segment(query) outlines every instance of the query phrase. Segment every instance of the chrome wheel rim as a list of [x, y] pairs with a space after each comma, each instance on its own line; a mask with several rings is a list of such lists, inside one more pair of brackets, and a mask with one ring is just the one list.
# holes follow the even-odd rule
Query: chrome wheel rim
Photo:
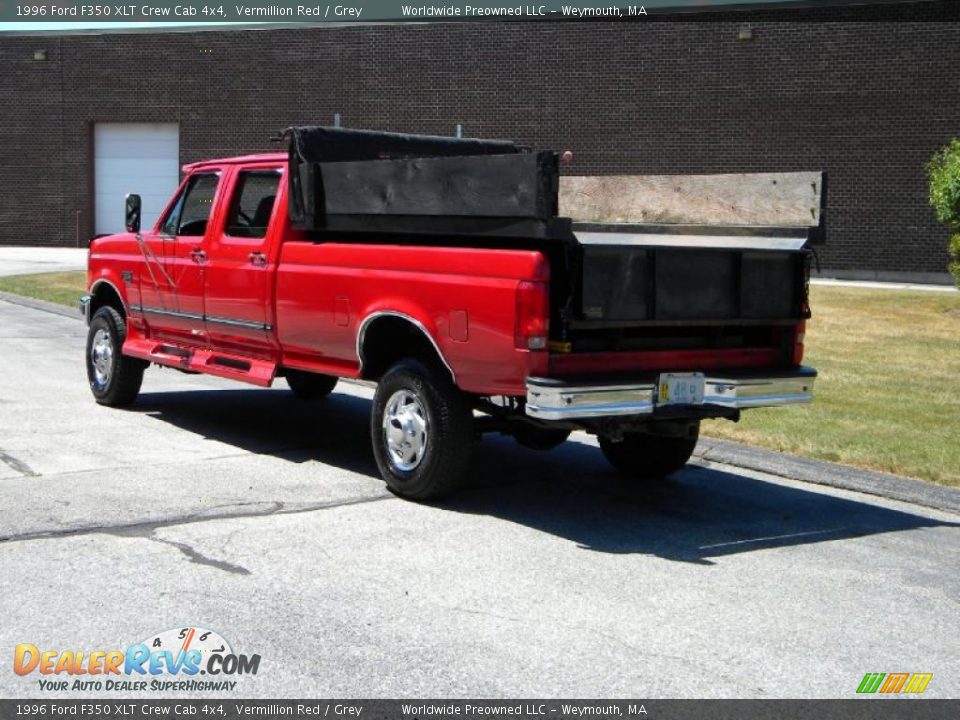
[[390, 396], [385, 406], [383, 417], [384, 442], [391, 464], [400, 472], [409, 472], [415, 469], [422, 461], [427, 449], [429, 438], [429, 422], [423, 405], [419, 397], [411, 390], [399, 390]]
[[95, 333], [90, 350], [90, 359], [96, 385], [103, 386], [107, 384], [111, 376], [113, 365], [113, 344], [109, 332], [102, 328]]

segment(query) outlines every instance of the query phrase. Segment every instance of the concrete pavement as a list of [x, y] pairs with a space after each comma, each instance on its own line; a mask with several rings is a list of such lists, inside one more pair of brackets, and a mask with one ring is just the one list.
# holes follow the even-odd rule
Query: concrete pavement
[[284, 389], [262, 390], [152, 367], [137, 405], [125, 411], [97, 407], [88, 393], [82, 362], [85, 327], [76, 320], [0, 301], [0, 618], [0, 697], [40, 697], [37, 674], [20, 677], [12, 672], [13, 646], [25, 642], [56, 649], [120, 649], [162, 630], [193, 625], [217, 630], [240, 652], [263, 656], [258, 675], [237, 678], [236, 698], [270, 696], [853, 697], [864, 672], [934, 672], [927, 697], [960, 697], [960, 642], [954, 628], [960, 607], [960, 515], [699, 460], [664, 485], [645, 489], [625, 485], [610, 471], [591, 438], [582, 435], [549, 454], [524, 450], [507, 438], [485, 438], [477, 453], [471, 488], [436, 507], [412, 504], [390, 496], [377, 476], [367, 436], [370, 390], [343, 384], [325, 401], [302, 403]]
[[16, 275], [49, 272], [59, 272], [86, 269], [87, 249], [52, 247], [39, 247], [0, 246], [0, 276]]
[[958, 292], [958, 288], [952, 285], [944, 284], [937, 284], [867, 281], [860, 281], [825, 278], [811, 278], [810, 283], [814, 285], [871, 289], [920, 291], [931, 292]]

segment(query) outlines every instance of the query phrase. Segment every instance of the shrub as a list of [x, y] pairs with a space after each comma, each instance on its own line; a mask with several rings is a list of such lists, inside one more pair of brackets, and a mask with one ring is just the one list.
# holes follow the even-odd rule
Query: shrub
[[929, 198], [938, 220], [954, 232], [947, 247], [950, 257], [948, 268], [956, 283], [960, 288], [960, 139], [955, 138], [931, 158], [927, 166], [927, 171], [930, 182], [930, 191]]
[[960, 288], [960, 232], [953, 234], [949, 242], [948, 249], [951, 259], [949, 263], [948, 268], [953, 278], [956, 285]]

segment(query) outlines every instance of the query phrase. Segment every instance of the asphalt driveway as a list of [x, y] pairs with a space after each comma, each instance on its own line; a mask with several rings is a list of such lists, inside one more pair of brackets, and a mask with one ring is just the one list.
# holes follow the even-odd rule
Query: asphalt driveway
[[394, 499], [378, 479], [367, 436], [370, 389], [344, 383], [324, 402], [300, 402], [284, 389], [252, 389], [211, 378], [151, 368], [138, 403], [130, 411], [97, 407], [87, 390], [82, 358], [85, 327], [78, 320], [0, 301], [0, 655], [0, 697], [81, 697], [84, 693], [40, 693], [37, 673], [21, 677], [12, 672], [13, 648], [21, 642], [58, 649], [120, 649], [166, 629], [191, 626], [216, 630], [239, 652], [262, 655], [258, 675], [237, 678], [236, 697], [851, 697], [866, 672], [933, 672], [926, 696], [959, 697], [960, 515], [700, 460], [658, 488], [624, 486], [585, 434], [549, 454], [525, 450], [506, 438], [489, 437], [478, 447], [472, 486], [456, 498], [432, 507]]

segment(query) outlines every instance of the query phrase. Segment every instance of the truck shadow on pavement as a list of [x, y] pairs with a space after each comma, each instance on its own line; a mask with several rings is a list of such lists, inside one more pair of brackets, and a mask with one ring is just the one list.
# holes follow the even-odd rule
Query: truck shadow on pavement
[[510, 440], [496, 439], [480, 459], [481, 471], [527, 480], [521, 483], [504, 480], [450, 499], [442, 506], [451, 510], [500, 518], [566, 539], [589, 551], [618, 554], [641, 553], [675, 561], [711, 565], [714, 558], [759, 550], [805, 545], [922, 528], [960, 527], [960, 523], [951, 523], [830, 494], [829, 488], [792, 486], [738, 474], [735, 469], [721, 470], [692, 463], [671, 477], [656, 483], [632, 483], [610, 469], [597, 447], [572, 441], [548, 453], [534, 453], [515, 446]]
[[235, 390], [205, 390], [170, 392], [143, 392], [131, 409], [195, 434], [253, 453], [275, 457], [292, 462], [317, 461], [380, 479], [370, 448], [369, 433], [370, 400], [335, 392], [327, 398], [311, 401], [300, 400], [287, 390], [239, 389]]
[[[436, 511], [494, 517], [572, 541], [587, 551], [624, 554], [645, 554], [682, 562], [710, 565], [713, 558], [759, 550], [811, 544], [921, 528], [960, 527], [960, 523], [950, 523], [831, 494], [824, 488], [790, 486], [693, 464], [659, 484], [632, 484], [613, 472], [596, 446], [574, 439], [547, 453], [524, 449], [506, 436], [489, 435], [476, 448], [470, 483], [459, 495], [431, 506]], [[303, 402], [284, 391], [244, 390], [143, 393], [133, 409], [190, 432], [252, 452], [294, 462], [318, 462], [369, 476], [372, 482], [381, 483], [369, 446], [369, 399], [336, 393], [323, 401]]]

